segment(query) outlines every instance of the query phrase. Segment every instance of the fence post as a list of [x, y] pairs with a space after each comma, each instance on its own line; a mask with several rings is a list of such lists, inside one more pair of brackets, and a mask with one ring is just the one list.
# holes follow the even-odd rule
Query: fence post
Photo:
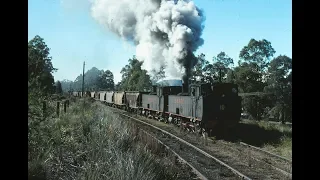
[[60, 109], [60, 102], [58, 100], [57, 104], [57, 108], [56, 112], [58, 117], [59, 117]]
[[67, 108], [69, 108], [69, 98], [67, 101]]
[[43, 114], [43, 121], [46, 117], [46, 101], [43, 101], [43, 108], [42, 106]]
[[66, 113], [67, 103], [67, 101], [64, 101], [64, 113]]

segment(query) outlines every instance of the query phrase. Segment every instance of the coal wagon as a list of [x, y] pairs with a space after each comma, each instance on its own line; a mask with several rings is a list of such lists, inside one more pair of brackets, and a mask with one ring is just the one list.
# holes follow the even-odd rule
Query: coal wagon
[[138, 112], [139, 108], [140, 110], [141, 104], [141, 92], [135, 91], [126, 91], [125, 93], [125, 97], [126, 109], [131, 112]]
[[99, 94], [99, 99], [101, 102], [105, 102], [106, 101], [106, 97], [107, 91], [100, 91]]
[[106, 101], [105, 99], [106, 104], [110, 106], [113, 105], [114, 101], [114, 92], [112, 91], [107, 91], [106, 94]]
[[125, 98], [125, 92], [123, 91], [115, 91], [114, 94], [114, 102], [113, 106], [119, 108], [124, 109], [126, 107]]
[[90, 92], [90, 94], [91, 98], [95, 98], [95, 93], [97, 92]]

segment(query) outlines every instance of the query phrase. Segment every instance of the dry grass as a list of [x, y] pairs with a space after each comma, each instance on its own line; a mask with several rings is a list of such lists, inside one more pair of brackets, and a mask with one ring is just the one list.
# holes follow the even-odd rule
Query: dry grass
[[262, 147], [266, 150], [274, 153], [284, 157], [288, 159], [292, 159], [292, 138], [290, 137], [283, 136], [279, 144], [266, 144]]
[[[40, 123], [29, 123], [29, 127], [28, 142], [29, 146], [28, 161], [28, 168], [29, 178], [40, 179], [127, 179], [151, 180], [152, 179], [177, 179], [179, 170], [171, 163], [157, 155], [152, 154], [147, 147], [140, 143], [136, 127], [132, 127], [127, 121], [123, 120], [99, 103], [95, 103], [78, 101], [71, 105], [66, 114], [62, 114], [59, 118], [49, 118], [45, 121]], [[158, 146], [154, 143], [148, 143], [154, 146]], [[32, 117], [29, 121], [33, 121]]]

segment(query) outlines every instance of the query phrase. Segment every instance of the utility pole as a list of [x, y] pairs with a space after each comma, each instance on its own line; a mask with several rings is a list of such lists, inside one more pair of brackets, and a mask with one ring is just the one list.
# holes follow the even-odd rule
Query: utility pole
[[83, 76], [82, 81], [83, 79], [82, 84], [82, 93], [83, 105], [82, 109], [83, 107], [82, 114], [82, 118], [84, 118], [84, 113], [85, 109], [84, 111], [85, 106], [85, 102], [84, 91], [84, 78], [85, 66], [85, 62], [84, 60], [83, 67], [83, 75], [82, 73]]
[[84, 79], [85, 65], [85, 61], [83, 64], [83, 75], [82, 73], [83, 77], [82, 88], [82, 97], [84, 97]]

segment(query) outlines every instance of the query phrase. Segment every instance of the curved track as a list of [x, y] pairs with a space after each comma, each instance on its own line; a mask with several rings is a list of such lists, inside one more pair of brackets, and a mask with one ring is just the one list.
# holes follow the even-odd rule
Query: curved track
[[[134, 118], [139, 120], [140, 124], [147, 126], [150, 128], [155, 129], [155, 128], [145, 124], [149, 124], [159, 129], [158, 131], [164, 133], [160, 130], [166, 130], [166, 131], [171, 133], [183, 140], [194, 146], [198, 149], [212, 156], [234, 169], [240, 173], [239, 177], [253, 179], [292, 179], [291, 175], [292, 174], [288, 172], [276, 167], [272, 164], [264, 162], [264, 157], [261, 156], [257, 158], [256, 151], [254, 151], [250, 148], [244, 148], [244, 146], [237, 143], [225, 142], [219, 140], [214, 142], [209, 138], [205, 146], [203, 142], [203, 138], [201, 139], [192, 133], [181, 133], [178, 128], [165, 123], [156, 121], [145, 117], [133, 114], [136, 118], [132, 117], [131, 114], [123, 110], [118, 109], [110, 107], [112, 109], [116, 110], [116, 112], [121, 114], [126, 113], [123, 115], [129, 116], [130, 119]], [[199, 150], [195, 150], [191, 153], [195, 154], [199, 154]], [[203, 169], [211, 165], [207, 165], [202, 167]], [[210, 157], [211, 161], [216, 161], [211, 158]], [[159, 137], [157, 134], [154, 136]], [[227, 168], [231, 171], [233, 170]], [[244, 175], [245, 177], [241, 176]]]
[[[183, 135], [177, 131], [177, 128], [164, 123], [159, 124], [160, 122], [148, 119], [142, 116], [134, 115], [140, 119], [131, 116], [132, 114], [120, 109], [108, 107], [115, 110], [124, 117], [132, 119], [141, 124], [144, 129], [147, 128], [147, 132], [152, 132], [152, 137], [156, 139], [160, 143], [171, 149], [173, 153], [177, 155], [184, 162], [192, 168], [195, 173], [202, 179], [240, 179], [238, 178], [247, 179], [292, 179], [291, 168], [291, 161], [256, 147], [242, 143], [241, 144], [235, 143], [221, 143], [221, 141], [216, 141], [208, 145], [203, 145], [195, 135], [187, 134]], [[266, 156], [256, 156], [258, 151], [261, 154], [267, 154], [275, 159], [274, 162], [270, 163], [270, 158], [266, 158]], [[287, 168], [278, 163], [279, 160], [283, 161]]]
[[209, 179], [245, 179], [249, 180], [251, 179], [234, 168], [228, 165], [224, 162], [202, 150], [186, 141], [170, 133], [151, 124], [145, 122], [136, 118], [129, 116], [125, 114], [118, 114], [120, 115], [134, 120], [144, 125], [152, 128], [154, 130], [148, 129], [152, 131], [160, 141], [165, 142], [164, 144], [174, 150], [189, 163], [193, 167], [197, 169], [203, 176]]

